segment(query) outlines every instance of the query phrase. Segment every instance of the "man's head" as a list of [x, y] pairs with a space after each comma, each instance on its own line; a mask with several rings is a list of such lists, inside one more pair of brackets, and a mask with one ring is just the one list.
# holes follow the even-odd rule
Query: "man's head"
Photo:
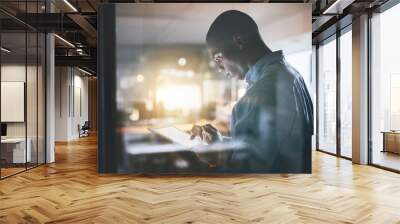
[[224, 12], [217, 17], [211, 25], [208, 31], [206, 38], [207, 45], [212, 57], [215, 61], [220, 69], [224, 71], [228, 76], [240, 79], [244, 79], [245, 74], [249, 68], [249, 59], [251, 56], [253, 50], [260, 46], [265, 46], [264, 42], [263, 42], [259, 33], [258, 27], [254, 20], [248, 15], [242, 12], [235, 10], [230, 10]]

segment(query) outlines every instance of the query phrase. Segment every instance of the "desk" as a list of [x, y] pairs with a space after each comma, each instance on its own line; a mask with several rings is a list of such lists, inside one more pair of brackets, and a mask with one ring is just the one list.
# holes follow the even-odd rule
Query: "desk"
[[[25, 143], [25, 138], [7, 138], [5, 139], [1, 139], [1, 147], [2, 152], [1, 153], [2, 157], [5, 161], [5, 163], [12, 163], [16, 164], [20, 163], [31, 162], [31, 148], [32, 142], [30, 138], [29, 139], [28, 137]], [[25, 145], [27, 141], [27, 143], [26, 152], [25, 151]]]
[[390, 152], [398, 154], [400, 154], [400, 132], [398, 131], [385, 131], [387, 132], [382, 132], [383, 134], [383, 152]]
[[[151, 133], [147, 128], [155, 128], [160, 127], [173, 126], [183, 131], [188, 131], [192, 128], [193, 123], [178, 122], [174, 123], [163, 122], [162, 119], [155, 122], [145, 121], [138, 122], [129, 126], [122, 127], [117, 129], [118, 140], [122, 146], [119, 154], [121, 159], [121, 163], [120, 167], [123, 172], [130, 173], [143, 173], [166, 174], [187, 174], [200, 173], [207, 174], [214, 171], [220, 167], [210, 166], [201, 159], [206, 159], [209, 163], [215, 160], [222, 161], [227, 161], [232, 151], [232, 147], [238, 147], [231, 143], [215, 144], [215, 145], [196, 148], [189, 148], [181, 145], [175, 144], [165, 139]], [[214, 124], [220, 130], [226, 132], [227, 128], [221, 124]], [[205, 120], [196, 122], [196, 124], [212, 123]]]
[[233, 141], [217, 143], [205, 146], [200, 146], [191, 148], [179, 144], [175, 144], [165, 139], [158, 139], [157, 135], [147, 134], [124, 134], [122, 137], [122, 144], [125, 150], [122, 153], [122, 168], [124, 172], [141, 173], [166, 174], [188, 174], [201, 173], [206, 174], [218, 171], [218, 169], [225, 168], [233, 150], [237, 151], [245, 147], [241, 144]]

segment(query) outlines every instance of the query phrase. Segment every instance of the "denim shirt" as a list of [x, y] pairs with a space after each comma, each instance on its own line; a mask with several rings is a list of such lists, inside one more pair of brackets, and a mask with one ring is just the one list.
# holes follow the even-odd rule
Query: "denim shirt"
[[246, 73], [245, 79], [248, 84], [246, 93], [233, 108], [231, 122], [231, 135], [233, 140], [244, 142], [246, 147], [240, 150], [235, 150], [231, 155], [228, 167], [234, 172], [307, 173], [311, 173], [311, 139], [313, 132], [313, 107], [311, 98], [301, 75], [291, 66], [286, 62], [281, 51], [276, 51], [261, 57]]
[[284, 60], [283, 56], [283, 52], [280, 50], [278, 51], [272, 52], [265, 55], [258, 60], [247, 72], [245, 76], [245, 80], [248, 85], [248, 89], [249, 88], [260, 79], [265, 75], [271, 74], [268, 72], [268, 66], [272, 64]]

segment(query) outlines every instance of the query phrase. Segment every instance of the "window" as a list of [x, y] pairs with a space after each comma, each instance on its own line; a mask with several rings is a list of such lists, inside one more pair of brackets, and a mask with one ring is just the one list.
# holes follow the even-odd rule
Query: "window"
[[318, 59], [319, 69], [318, 73], [319, 77], [318, 82], [319, 87], [318, 90], [318, 116], [319, 120], [318, 125], [318, 149], [328, 152], [332, 153], [336, 153], [336, 92], [336, 74], [336, 40], [333, 40], [319, 46], [318, 53]]
[[[4, 178], [37, 166], [41, 164], [45, 163], [45, 67], [44, 69], [46, 55], [45, 48], [45, 34], [21, 24], [14, 26], [11, 30], [6, 27], [0, 27], [0, 44], [1, 48], [0, 67], [1, 71], [0, 76], [1, 103], [0, 107], [1, 115], [2, 138], [0, 146], [0, 178]], [[44, 1], [37, 1], [33, 2], [19, 2], [18, 5], [21, 10], [21, 14], [25, 12], [30, 13], [36, 13], [41, 12], [41, 5], [44, 5]], [[15, 19], [7, 15], [0, 12], [0, 17], [10, 21]], [[12, 2], [1, 2], [0, 6], [6, 6]]]
[[372, 156], [371, 154], [373, 164], [397, 170], [400, 170], [400, 107], [399, 103], [400, 91], [400, 65], [399, 60], [400, 44], [398, 40], [400, 39], [400, 31], [398, 28], [398, 21], [400, 21], [400, 5], [397, 5], [379, 14], [375, 14], [371, 19], [372, 29], [372, 50], [371, 97], [371, 124]]
[[308, 89], [310, 90], [312, 85], [312, 78], [311, 63], [312, 51], [310, 50], [305, 50], [286, 55], [285, 58], [289, 64], [295, 68], [302, 76], [306, 84]]
[[340, 40], [340, 123], [341, 121], [340, 128], [340, 150], [341, 156], [352, 158], [352, 33], [350, 29], [349, 31], [341, 35]]

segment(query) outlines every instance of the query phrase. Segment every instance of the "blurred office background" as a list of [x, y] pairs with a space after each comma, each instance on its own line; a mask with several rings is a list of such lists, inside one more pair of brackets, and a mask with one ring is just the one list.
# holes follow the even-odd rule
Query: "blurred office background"
[[252, 16], [258, 24], [262, 36], [267, 45], [274, 51], [282, 49], [288, 62], [299, 71], [312, 92], [315, 80], [312, 80], [311, 61], [312, 57], [311, 44], [311, 26], [309, 22], [311, 14], [311, 8], [306, 5], [260, 5], [216, 4], [211, 7], [200, 4], [194, 5], [189, 4], [147, 5], [134, 6], [117, 6], [117, 87], [117, 106], [122, 115], [121, 125], [126, 126], [141, 120], [173, 118], [185, 122], [195, 122], [201, 119], [205, 119], [228, 124], [232, 108], [235, 103], [246, 91], [246, 81], [230, 79], [219, 72], [205, 45], [205, 36], [212, 21], [221, 13], [226, 10], [235, 9], [245, 12]]

